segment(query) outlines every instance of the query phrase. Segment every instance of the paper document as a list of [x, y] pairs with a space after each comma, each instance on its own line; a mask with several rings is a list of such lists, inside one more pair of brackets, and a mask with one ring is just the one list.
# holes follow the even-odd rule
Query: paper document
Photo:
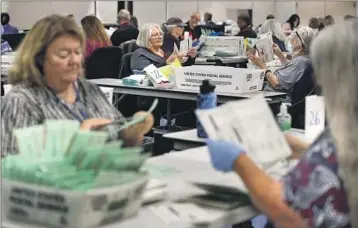
[[291, 154], [291, 150], [278, 126], [266, 100], [261, 96], [256, 96], [256, 97], [239, 101], [227, 103], [214, 109], [196, 111], [197, 116], [208, 135], [211, 139], [220, 139], [229, 141], [233, 143], [242, 145], [248, 154], [255, 162], [259, 166], [265, 170], [267, 170], [278, 162], [288, 158]]
[[305, 133], [307, 137], [308, 138], [313, 140], [317, 138], [323, 131], [325, 127], [325, 107], [324, 100], [322, 96], [312, 95], [314, 96], [308, 96], [304, 99], [306, 99], [305, 108]]
[[180, 42], [180, 52], [181, 54], [185, 54], [186, 56], [186, 54], [192, 47], [192, 39], [190, 38], [186, 39], [185, 39]]
[[265, 63], [268, 62], [273, 61], [274, 59], [273, 45], [272, 36], [267, 36], [263, 38], [256, 41], [256, 49], [258, 50], [258, 54], [260, 58], [262, 58]]

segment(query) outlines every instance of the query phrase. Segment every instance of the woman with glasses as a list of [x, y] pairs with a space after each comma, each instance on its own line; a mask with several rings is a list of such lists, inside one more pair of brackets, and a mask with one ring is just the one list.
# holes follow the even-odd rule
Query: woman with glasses
[[309, 27], [301, 27], [291, 34], [290, 42], [293, 48], [293, 53], [291, 53], [292, 59], [291, 61], [288, 61], [277, 44], [274, 44], [273, 48], [275, 54], [280, 60], [283, 66], [279, 69], [272, 73], [267, 67], [264, 61], [250, 52], [248, 55], [249, 59], [257, 66], [262, 69], [266, 69], [265, 76], [268, 82], [264, 89], [264, 90], [271, 91], [291, 92], [295, 84], [305, 75], [312, 74], [312, 66], [311, 59], [309, 56], [309, 48], [312, 41], [317, 33]]
[[148, 24], [144, 24], [139, 33], [136, 44], [139, 47], [133, 54], [130, 61], [130, 66], [131, 70], [143, 71], [144, 68], [152, 64], [158, 68], [172, 63], [178, 56], [176, 55], [171, 55], [167, 59], [163, 50], [162, 51], [163, 39], [163, 33], [159, 25], [151, 23], [146, 23]]
[[[184, 32], [184, 28], [185, 24], [183, 22], [180, 18], [169, 18], [165, 24], [163, 25], [163, 29], [165, 32], [164, 36], [162, 49], [164, 52], [165, 56], [169, 56], [181, 49], [180, 48], [180, 38]], [[195, 48], [191, 48], [191, 49], [187, 51], [186, 56], [187, 57], [183, 59], [183, 65], [188, 66], [193, 65], [195, 62], [195, 58], [197, 54], [197, 50]]]

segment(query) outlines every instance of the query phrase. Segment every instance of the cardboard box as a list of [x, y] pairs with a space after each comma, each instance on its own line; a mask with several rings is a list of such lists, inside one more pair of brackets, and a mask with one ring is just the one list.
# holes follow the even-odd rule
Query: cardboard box
[[4, 75], [8, 75], [8, 71], [14, 62], [15, 58], [15, 52], [10, 52], [12, 53], [7, 53], [1, 56], [1, 74]]
[[110, 188], [96, 189], [85, 192], [67, 191], [48, 187], [29, 184], [3, 179], [2, 184], [2, 209], [5, 216], [12, 220], [19, 220], [53, 227], [64, 228], [91, 228], [98, 227], [103, 224], [107, 224], [136, 215], [142, 204], [142, 196], [149, 176], [145, 173], [141, 178], [134, 182]]
[[199, 87], [205, 79], [211, 80], [212, 84], [216, 85], [215, 91], [221, 93], [242, 93], [253, 92], [262, 90], [264, 78], [264, 70], [258, 69], [252, 69], [238, 68], [215, 66], [191, 66], [189, 67], [173, 68], [175, 75], [175, 80], [177, 89], [195, 91], [199, 92]]

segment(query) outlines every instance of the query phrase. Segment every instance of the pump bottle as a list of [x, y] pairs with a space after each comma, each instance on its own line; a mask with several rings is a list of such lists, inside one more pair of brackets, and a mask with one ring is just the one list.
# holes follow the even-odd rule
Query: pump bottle
[[282, 103], [280, 107], [280, 111], [277, 115], [277, 121], [282, 131], [287, 131], [291, 129], [292, 120], [291, 116], [288, 112], [288, 110], [287, 106], [291, 105], [290, 104]]

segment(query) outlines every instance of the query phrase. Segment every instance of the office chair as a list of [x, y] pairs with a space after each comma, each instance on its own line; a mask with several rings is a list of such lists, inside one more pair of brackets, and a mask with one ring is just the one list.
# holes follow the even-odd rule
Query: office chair
[[24, 38], [26, 35], [26, 33], [19, 33], [15, 34], [5, 34], [1, 35], [1, 38], [9, 43], [9, 44], [12, 49], [12, 50], [16, 51], [16, 50], [21, 43]]
[[292, 103], [291, 101], [292, 106], [289, 109], [289, 113], [291, 114], [292, 120], [292, 126], [293, 128], [304, 129], [305, 127], [305, 100], [306, 96], [313, 95], [317, 95], [318, 89], [315, 81], [314, 80], [314, 76], [313, 69], [310, 67], [304, 74], [296, 84], [293, 89], [291, 97], [292, 99]]
[[118, 78], [120, 68], [122, 59], [122, 52], [120, 48], [110, 46], [112, 47], [104, 47], [96, 49], [87, 59], [85, 64], [86, 76], [87, 79], [110, 78]]
[[132, 71], [130, 67], [130, 61], [133, 54], [133, 52], [129, 52], [129, 53], [124, 54], [122, 58], [122, 63], [119, 74], [119, 78], [122, 79], [122, 78], [130, 76], [132, 73]]
[[136, 44], [136, 40], [130, 40], [128, 41], [127, 41], [123, 43], [119, 46], [122, 50], [123, 55], [124, 54], [128, 53], [133, 52], [138, 49], [138, 46]]

